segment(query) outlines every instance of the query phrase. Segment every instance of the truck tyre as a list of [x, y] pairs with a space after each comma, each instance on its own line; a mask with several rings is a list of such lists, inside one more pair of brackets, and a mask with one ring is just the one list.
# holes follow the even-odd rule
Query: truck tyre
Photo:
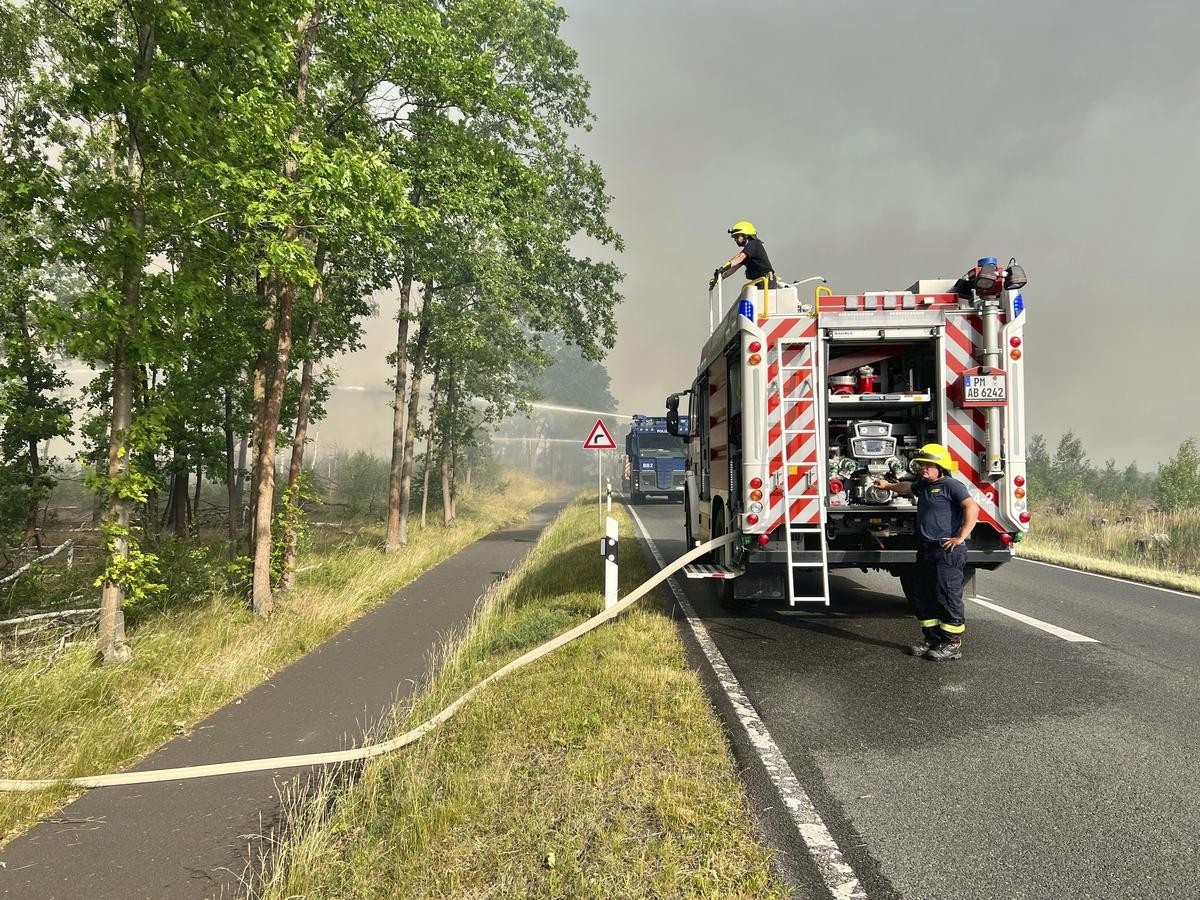
[[690, 501], [685, 493], [683, 500], [684, 521], [685, 529], [685, 552], [691, 550], [695, 545], [694, 536], [691, 523], [691, 518]]

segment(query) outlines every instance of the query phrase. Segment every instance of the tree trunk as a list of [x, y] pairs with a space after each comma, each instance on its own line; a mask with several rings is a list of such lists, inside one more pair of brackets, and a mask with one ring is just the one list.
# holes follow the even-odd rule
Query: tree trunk
[[401, 305], [398, 315], [398, 332], [396, 354], [396, 371], [394, 389], [394, 406], [391, 462], [389, 473], [389, 483], [386, 552], [395, 552], [401, 545], [401, 502], [405, 437], [408, 403], [408, 363], [407, 352], [412, 286], [411, 264], [406, 263], [401, 286]]
[[[25, 533], [24, 540], [26, 544], [32, 542], [40, 554], [42, 550], [41, 536], [38, 527], [39, 503], [42, 485], [42, 470], [36, 437], [31, 437], [28, 441], [28, 496], [25, 520]], [[27, 304], [22, 296], [16, 304], [20, 327], [24, 341], [23, 349], [25, 384], [27, 395], [32, 399], [39, 391], [34, 379], [32, 359], [33, 348], [29, 329]]]
[[[129, 460], [127, 441], [131, 420], [132, 398], [132, 377], [126, 358], [127, 336], [121, 335], [117, 340], [114, 352], [112, 375], [112, 409], [108, 461], [108, 476], [111, 482], [122, 479], [128, 474]], [[97, 648], [105, 664], [120, 663], [132, 655], [126, 642], [120, 608], [124, 600], [124, 587], [118, 582], [106, 579], [102, 584], [99, 613]], [[114, 562], [128, 558], [128, 531], [132, 501], [121, 497], [119, 492], [109, 488], [108, 524], [115, 529], [109, 548], [110, 560]], [[129, 262], [124, 273], [124, 301], [127, 308], [135, 309], [139, 299], [141, 270]], [[136, 215], [134, 219], [144, 224], [144, 215]]]
[[453, 361], [449, 365], [449, 385], [447, 391], [447, 425], [444, 436], [443, 471], [444, 524], [448, 525], [455, 520], [456, 512], [456, 490], [455, 481], [457, 461], [457, 388], [455, 367]]
[[273, 373], [271, 348], [274, 342], [276, 315], [277, 310], [271, 301], [267, 278], [258, 278], [256, 285], [256, 294], [267, 311], [263, 324], [264, 336], [262, 348], [255, 361], [252, 377], [252, 395], [253, 411], [250, 442], [251, 450], [250, 492], [248, 524], [248, 539], [251, 557], [254, 555], [256, 543], [257, 503], [260, 475], [259, 463], [268, 383]]
[[278, 290], [270, 289], [269, 295], [277, 294], [278, 324], [276, 340], [274, 373], [265, 399], [261, 432], [259, 456], [257, 460], [258, 482], [255, 500], [254, 551], [253, 560], [252, 607], [257, 616], [269, 618], [273, 605], [271, 582], [272, 520], [274, 497], [276, 439], [292, 344], [292, 317], [294, 301], [294, 287], [285, 281]]
[[[94, 529], [99, 527], [107, 500], [105, 489], [97, 491], [94, 498], [90, 523], [90, 527]], [[102, 459], [97, 461], [95, 466], [97, 478], [102, 478], [106, 469], [106, 462]], [[107, 435], [104, 440], [109, 440]]]
[[[274, 365], [264, 405], [260, 451], [258, 457], [259, 481], [256, 493], [254, 560], [251, 604], [256, 616], [267, 617], [271, 614], [273, 603], [271, 591], [271, 521], [273, 509], [275, 474], [274, 462], [276, 437], [292, 346], [292, 318], [296, 287], [289, 279], [274, 278], [268, 293], [277, 312], [277, 321]], [[301, 138], [300, 120], [305, 110], [310, 78], [310, 66], [320, 14], [320, 3], [316, 2], [299, 25], [300, 37], [296, 58], [297, 83], [296, 92], [297, 121], [289, 131], [289, 139], [296, 142]], [[284, 175], [291, 183], [299, 182], [298, 162], [289, 154], [284, 163]], [[291, 242], [298, 241], [299, 229], [293, 222], [286, 230], [285, 239]]]
[[448, 439], [444, 436], [442, 442], [440, 455], [441, 459], [441, 480], [443, 507], [443, 525], [447, 526], [453, 521], [452, 502], [450, 493], [449, 460], [450, 451]]
[[[134, 370], [132, 401], [132, 415], [136, 417], [139, 411], [147, 408], [150, 403], [150, 395], [156, 384], [153, 379], [151, 366], [139, 365]], [[166, 521], [164, 517], [160, 522], [158, 481], [156, 477], [147, 489], [142, 518], [144, 532], [159, 536]], [[143, 471], [156, 474], [158, 465], [155, 448], [149, 448], [140, 453], [140, 461]], [[170, 486], [168, 486], [168, 498], [170, 495]]]
[[41, 467], [36, 438], [31, 438], [28, 443], [29, 475], [29, 495], [25, 526], [25, 543], [32, 542], [40, 554], [42, 547], [40, 533], [38, 529], [39, 500], [42, 481]]
[[[174, 522], [174, 505], [176, 494], [174, 487], [174, 477], [172, 473], [171, 482], [168, 488], [167, 503], [161, 519], [158, 523], [159, 532], [169, 522]], [[155, 516], [157, 519], [157, 509], [155, 509]]]
[[[424, 286], [424, 297], [410, 371], [411, 387], [408, 401], [407, 422], [415, 422], [419, 411], [420, 385], [423, 374], [433, 311], [434, 285], [430, 283]], [[415, 428], [405, 428], [400, 503], [399, 545], [407, 544], [407, 530], [411, 492], [411, 482], [415, 436]]]
[[239, 520], [241, 515], [245, 494], [245, 481], [247, 460], [248, 442], [247, 435], [241, 434], [239, 444], [235, 496], [235, 507]]
[[[135, 186], [131, 199], [128, 225], [136, 238], [121, 267], [122, 313], [121, 324], [113, 344], [112, 369], [112, 407], [108, 457], [109, 499], [108, 522], [112, 529], [109, 549], [110, 565], [126, 560], [129, 554], [129, 531], [132, 501], [113, 488], [113, 483], [123, 481], [128, 475], [130, 458], [129, 433], [132, 423], [132, 372], [129, 359], [129, 342], [137, 326], [142, 281], [146, 258], [143, 242], [146, 228], [146, 211], [141, 189], [144, 166], [140, 149], [145, 143], [145, 127], [137, 110], [128, 108], [125, 117], [128, 124], [127, 153], [129, 183]], [[132, 654], [125, 638], [121, 606], [125, 597], [124, 585], [117, 581], [106, 579], [102, 582], [96, 647], [105, 665], [127, 661]], [[155, 35], [151, 26], [143, 24], [137, 27], [138, 56], [135, 65], [135, 82], [143, 86], [149, 78], [150, 63], [155, 51]]]
[[203, 469], [201, 461], [197, 460], [195, 471], [196, 481], [193, 493], [192, 500], [189, 510], [188, 522], [198, 534], [199, 528], [198, 520], [200, 515], [200, 504], [202, 496], [202, 489]]
[[[287, 490], [290, 502], [297, 503], [298, 482], [302, 471], [305, 450], [306, 436], [311, 404], [311, 396], [316, 339], [318, 334], [320, 313], [323, 300], [323, 284], [319, 279], [314, 289], [314, 310], [310, 319], [307, 332], [308, 353], [303, 361], [299, 400], [290, 461]], [[295, 524], [290, 519], [283, 538], [284, 547], [283, 572], [281, 578], [281, 588], [288, 591], [295, 585], [298, 535]], [[326, 252], [326, 248], [323, 243], [318, 245], [315, 262], [318, 279], [323, 274]]]
[[437, 411], [439, 386], [437, 377], [435, 376], [431, 399], [425, 454], [425, 463], [423, 475], [421, 513], [421, 525], [423, 530], [427, 525], [427, 516], [430, 475], [432, 460], [433, 437]]
[[228, 386], [224, 390], [224, 425], [226, 468], [225, 475], [227, 494], [227, 534], [231, 542], [237, 540], [237, 515], [239, 504], [235, 470], [235, 443], [232, 418], [233, 412], [232, 391]]
[[186, 539], [189, 535], [187, 510], [188, 502], [188, 470], [180, 469], [174, 472], [172, 480], [172, 495], [171, 504], [173, 511], [173, 523], [175, 538]]

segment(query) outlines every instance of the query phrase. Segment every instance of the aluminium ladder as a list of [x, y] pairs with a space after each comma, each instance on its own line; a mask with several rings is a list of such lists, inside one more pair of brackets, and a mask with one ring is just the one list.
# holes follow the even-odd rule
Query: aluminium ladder
[[[787, 561], [787, 594], [790, 605], [805, 602], [830, 604], [828, 565], [827, 517], [824, 493], [827, 484], [826, 463], [826, 444], [821, 356], [818, 333], [808, 340], [780, 340], [775, 347], [778, 376], [777, 385], [782, 433], [782, 468]], [[796, 596], [795, 577], [798, 569], [821, 568], [823, 594], [819, 596]], [[802, 543], [806, 534], [818, 534], [821, 561], [796, 561], [793, 543], [798, 538]], [[815, 525], [792, 523], [792, 508], [794, 501], [818, 501], [819, 523]], [[808, 436], [812, 437], [814, 461], [793, 461], [789, 448], [793, 438], [801, 438], [797, 448], [804, 448]], [[808, 427], [799, 428], [789, 427], [789, 420], [799, 421], [809, 409], [813, 412]], [[789, 397], [788, 383], [796, 376], [802, 377], [795, 390], [802, 395]], [[797, 469], [799, 492], [793, 492], [790, 484], [792, 468]], [[807, 364], [785, 365], [785, 359], [790, 357], [802, 361], [807, 359]], [[803, 394], [806, 383], [809, 391]]]

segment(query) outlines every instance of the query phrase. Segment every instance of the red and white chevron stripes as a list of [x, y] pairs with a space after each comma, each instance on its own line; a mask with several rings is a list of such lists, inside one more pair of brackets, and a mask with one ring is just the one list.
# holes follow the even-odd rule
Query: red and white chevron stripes
[[[820, 524], [822, 485], [817, 483], [820, 469], [818, 455], [819, 443], [815, 434], [785, 435], [785, 431], [813, 429], [816, 418], [817, 385], [814, 371], [788, 371], [795, 368], [810, 367], [814, 364], [817, 324], [815, 318], [799, 317], [760, 319], [758, 325], [766, 333], [768, 358], [767, 425], [770, 487], [761, 530], [768, 533], [785, 522], [785, 514], [793, 525]], [[790, 510], [786, 509], [783, 482], [785, 478], [792, 498]], [[782, 372], [777, 348], [782, 348]]]
[[[945, 430], [947, 447], [959, 465], [957, 477], [972, 489], [972, 495], [980, 506], [980, 520], [989, 523], [1003, 531], [995, 488], [983, 475], [986, 461], [986, 432], [985, 415], [983, 409], [964, 409], [952, 404], [947, 404]], [[947, 315], [945, 330], [946, 395], [951, 397], [953, 387], [966, 369], [981, 365], [974, 354], [982, 347], [981, 319], [976, 315]]]

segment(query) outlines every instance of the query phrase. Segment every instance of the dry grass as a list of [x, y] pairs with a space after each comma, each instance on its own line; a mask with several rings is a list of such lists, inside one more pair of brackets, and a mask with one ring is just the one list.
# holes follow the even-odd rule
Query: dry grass
[[[129, 635], [135, 653], [130, 663], [112, 669], [96, 666], [91, 646], [69, 647], [47, 667], [42, 663], [0, 667], [0, 772], [11, 778], [68, 777], [120, 770], [267, 678], [440, 561], [497, 527], [523, 518], [529, 509], [549, 498], [549, 488], [530, 479], [514, 475], [503, 495], [476, 494], [465, 502], [456, 525], [417, 530], [404, 551], [385, 557], [380, 551], [384, 532], [378, 527], [364, 528], [314, 551], [304, 563], [316, 567], [302, 574], [296, 589], [279, 600], [271, 620], [257, 622], [241, 602], [225, 596], [198, 608], [168, 611], [145, 618]], [[70, 797], [66, 788], [27, 794], [0, 794], [0, 831], [7, 839], [38, 821]]]
[[[1039, 510], [1028, 539], [1020, 545], [1020, 556], [1200, 594], [1200, 510], [1170, 514], [1144, 513], [1136, 516], [1132, 522], [1117, 524], [1121, 516], [1120, 511], [1095, 506], [1060, 515], [1048, 510]], [[1170, 544], [1139, 550], [1138, 541], [1155, 534], [1167, 534]]]
[[[268, 866], [265, 897], [489, 897], [785, 897], [788, 891], [771, 871], [769, 852], [758, 843], [722, 732], [696, 675], [687, 668], [676, 626], [655, 605], [628, 613], [489, 688], [422, 743], [367, 766], [355, 785], [310, 797]], [[515, 575], [492, 595], [469, 632], [447, 655], [434, 685], [399, 726], [421, 720], [505, 662], [598, 611], [601, 572], [593, 505], [581, 502], [565, 512]], [[639, 554], [628, 553], [622, 561], [622, 594], [649, 576]], [[630, 536], [633, 527], [622, 511], [622, 532]]]

